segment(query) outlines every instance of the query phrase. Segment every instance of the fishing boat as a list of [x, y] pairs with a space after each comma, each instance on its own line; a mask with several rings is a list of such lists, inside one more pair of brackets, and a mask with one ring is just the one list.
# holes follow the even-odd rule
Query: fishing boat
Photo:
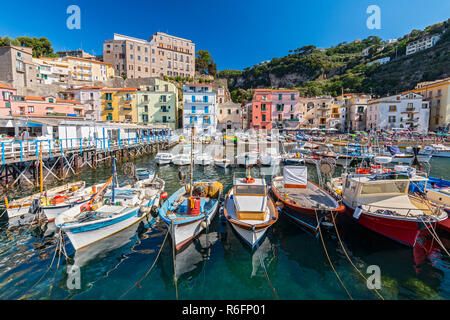
[[151, 170], [144, 168], [136, 168], [135, 172], [138, 179], [138, 180], [153, 179], [153, 177], [155, 173], [153, 170]]
[[48, 207], [53, 206], [58, 206], [62, 200], [62, 199], [66, 200], [72, 196], [73, 196], [74, 192], [85, 187], [85, 181], [78, 181], [80, 182], [69, 183], [64, 185], [49, 189], [42, 193], [36, 193], [32, 195], [19, 199], [9, 202], [6, 198], [5, 202], [7, 214], [9, 219], [19, 218], [24, 220], [28, 214], [33, 214], [37, 213], [41, 203], [41, 199], [45, 198], [50, 200], [45, 200], [46, 205], [48, 202]]
[[[406, 153], [402, 153], [398, 147], [396, 146], [386, 146], [387, 149], [392, 157], [392, 162], [395, 163], [408, 163], [408, 164], [413, 160], [415, 155], [414, 154]], [[418, 154], [417, 156], [417, 160], [421, 162], [429, 162], [432, 156], [431, 154]]]
[[266, 232], [278, 219], [278, 212], [272, 200], [269, 196], [264, 178], [254, 178], [250, 176], [250, 171], [247, 176], [242, 178], [233, 176], [233, 186], [229, 191], [224, 202], [224, 215], [233, 228], [242, 239], [253, 249], [264, 236]]
[[283, 169], [283, 175], [274, 177], [271, 182], [271, 190], [276, 200], [277, 207], [280, 207], [287, 216], [302, 226], [315, 233], [318, 233], [319, 224], [333, 213], [340, 213], [345, 210], [345, 206], [341, 204], [328, 192], [314, 183], [308, 180], [307, 175], [307, 167], [303, 166], [285, 166]]
[[[69, 238], [71, 243], [75, 250], [79, 250], [87, 247], [97, 242], [126, 229], [135, 224], [148, 219], [151, 211], [156, 212], [165, 183], [161, 178], [154, 177], [152, 181], [146, 180], [138, 181], [134, 187], [115, 188], [115, 173], [111, 178], [89, 202], [72, 208], [59, 215], [55, 220], [55, 224], [62, 231], [66, 233]], [[112, 182], [111, 188], [105, 188]]]
[[201, 181], [193, 183], [192, 194], [190, 184], [181, 188], [169, 197], [164, 203], [159, 210], [159, 215], [161, 219], [169, 228], [175, 244], [176, 250], [180, 250], [187, 244], [204, 230], [211, 222], [218, 210], [222, 193], [223, 187], [221, 183], [216, 181]]
[[201, 155], [197, 155], [194, 159], [194, 164], [198, 165], [207, 166], [213, 164], [214, 160], [213, 159], [210, 155], [206, 154], [199, 154]]
[[437, 157], [441, 157], [450, 158], [450, 147], [442, 144], [432, 144], [431, 146], [435, 149], [435, 153], [433, 153], [433, 156]]
[[416, 240], [421, 231], [434, 226], [439, 222], [447, 219], [447, 213], [441, 208], [430, 205], [425, 201], [408, 194], [409, 184], [413, 181], [421, 181], [426, 182], [428, 178], [417, 176], [412, 176], [406, 172], [391, 172], [376, 174], [369, 174], [345, 173], [339, 178], [332, 179], [331, 184], [332, 189], [341, 197], [347, 209], [346, 213], [363, 226], [371, 230], [408, 246], [414, 246]]
[[170, 164], [172, 161], [174, 157], [174, 155], [170, 153], [164, 152], [159, 152], [155, 157], [154, 162], [159, 165]]
[[299, 149], [295, 148], [293, 148], [288, 152], [284, 154], [282, 158], [285, 165], [304, 165], [305, 163], [305, 159], [303, 154]]
[[91, 199], [95, 195], [96, 191], [102, 187], [102, 184], [98, 184], [89, 187], [85, 187], [74, 191], [64, 195], [58, 195], [51, 197], [49, 197], [44, 194], [44, 196], [41, 200], [40, 207], [45, 216], [49, 222], [53, 222], [58, 215], [67, 210], [75, 206], [85, 203]]
[[172, 161], [173, 164], [175, 165], [182, 166], [189, 165], [190, 163], [190, 156], [187, 154], [178, 154], [180, 155], [175, 155]]
[[219, 167], [224, 168], [226, 168], [232, 165], [232, 162], [225, 157], [217, 156], [215, 156], [214, 159], [214, 164]]

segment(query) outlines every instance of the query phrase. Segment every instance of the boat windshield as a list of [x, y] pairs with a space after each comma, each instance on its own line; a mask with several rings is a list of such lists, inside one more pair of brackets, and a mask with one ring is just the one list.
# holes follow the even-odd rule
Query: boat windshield
[[264, 195], [265, 193], [265, 189], [263, 185], [238, 185], [236, 186], [235, 187], [235, 195]]
[[376, 183], [364, 184], [362, 187], [360, 195], [376, 194], [393, 193], [405, 194], [403, 193], [405, 193], [408, 186], [408, 182], [400, 182], [396, 181], [398, 182]]

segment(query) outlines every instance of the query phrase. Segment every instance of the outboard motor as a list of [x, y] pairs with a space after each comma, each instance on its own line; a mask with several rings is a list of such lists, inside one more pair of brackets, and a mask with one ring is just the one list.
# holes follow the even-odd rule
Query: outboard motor
[[413, 150], [414, 157], [411, 163], [411, 166], [418, 166], [420, 168], [421, 166], [418, 160], [418, 156], [420, 149], [419, 147], [415, 146], [411, 149]]
[[31, 204], [29, 208], [29, 209], [28, 213], [31, 214], [36, 214], [40, 208], [40, 199], [34, 199]]

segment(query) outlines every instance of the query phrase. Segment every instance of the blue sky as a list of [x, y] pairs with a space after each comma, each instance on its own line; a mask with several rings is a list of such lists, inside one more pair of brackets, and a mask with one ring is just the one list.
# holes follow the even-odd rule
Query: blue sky
[[[86, 52], [102, 55], [102, 40], [111, 39], [115, 32], [148, 40], [154, 32], [159, 31], [190, 39], [196, 43], [197, 49], [209, 50], [220, 69], [241, 69], [275, 57], [280, 57], [288, 54], [290, 49], [312, 44], [324, 48], [346, 41], [350, 42], [356, 39], [362, 39], [370, 35], [375, 35], [384, 39], [400, 37], [414, 29], [422, 29], [428, 25], [448, 19], [450, 15], [450, 1], [446, 0], [309, 0], [241, 0], [177, 1], [129, 0], [125, 1], [83, 0], [63, 0], [50, 2], [24, 0], [3, 2], [0, 11], [0, 36], [8, 36], [13, 38], [19, 36], [46, 36], [51, 42], [56, 50], [83, 48]], [[66, 8], [73, 3], [81, 8], [81, 30], [69, 30], [66, 26]], [[369, 30], [366, 26], [366, 21], [369, 15], [365, 11], [369, 5], [378, 5], [381, 10], [381, 30]]]

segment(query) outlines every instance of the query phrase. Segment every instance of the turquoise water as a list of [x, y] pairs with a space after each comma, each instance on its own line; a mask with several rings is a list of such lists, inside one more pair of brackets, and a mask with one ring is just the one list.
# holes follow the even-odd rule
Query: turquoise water
[[[256, 252], [251, 252], [224, 220], [217, 215], [207, 233], [200, 236], [176, 257], [177, 289], [173, 282], [174, 268], [171, 243], [168, 239], [164, 245], [160, 257], [151, 273], [135, 287], [128, 290], [148, 271], [161, 247], [166, 231], [165, 225], [158, 223], [152, 226], [141, 226], [99, 243], [85, 251], [74, 254], [70, 244], [66, 246], [68, 258], [54, 256], [56, 242], [50, 225], [29, 230], [8, 228], [8, 222], [3, 215], [0, 224], [0, 299], [152, 299], [176, 299], [176, 291], [180, 299], [274, 299]], [[347, 251], [355, 264], [364, 273], [369, 265], [378, 265], [381, 271], [382, 287], [379, 291], [386, 299], [450, 299], [450, 259], [436, 250], [421, 265], [416, 265], [412, 249], [400, 245], [364, 229], [345, 216], [339, 216], [337, 225]], [[349, 299], [348, 295], [338, 281], [325, 255], [321, 240], [306, 232], [282, 215], [279, 220], [269, 232], [260, 246], [261, 254], [272, 284], [280, 299]], [[331, 259], [340, 277], [354, 299], [378, 299], [348, 261], [337, 239], [334, 229], [323, 230], [324, 240]], [[166, 182], [166, 190], [170, 195], [180, 187], [175, 166], [154, 167], [151, 155], [135, 161], [137, 167], [153, 167]], [[245, 170], [197, 166], [194, 179], [219, 179], [224, 185], [224, 192], [231, 186], [233, 172]], [[88, 184], [107, 180], [111, 173], [111, 167], [103, 166], [94, 171], [83, 171], [77, 179], [84, 179]], [[449, 167], [450, 159], [432, 159], [432, 176], [450, 179]], [[80, 266], [81, 289], [67, 289], [68, 269], [72, 264]], [[123, 184], [128, 183], [128, 177], [122, 174], [119, 164], [119, 181]], [[309, 165], [309, 172], [314, 180], [315, 169]]]

